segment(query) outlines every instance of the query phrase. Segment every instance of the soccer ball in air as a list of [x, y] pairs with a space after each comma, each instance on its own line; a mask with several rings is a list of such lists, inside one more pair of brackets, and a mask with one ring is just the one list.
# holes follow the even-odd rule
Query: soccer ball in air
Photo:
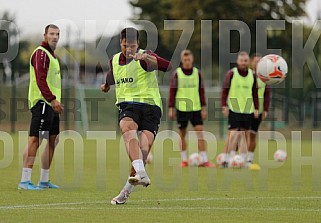
[[235, 155], [235, 156], [231, 158], [230, 163], [231, 164], [229, 164], [231, 168], [240, 168], [244, 167], [245, 163], [245, 161], [243, 157], [239, 155]]
[[202, 162], [200, 155], [198, 153], [194, 153], [190, 155], [188, 160], [189, 166], [199, 166]]
[[258, 62], [256, 71], [258, 76], [265, 84], [270, 85], [275, 85], [281, 83], [286, 77], [286, 75], [288, 71], [288, 67], [286, 62], [281, 56], [273, 54], [269, 54], [260, 59], [260, 61]]
[[278, 149], [274, 154], [274, 160], [280, 162], [284, 162], [287, 158], [287, 152], [284, 150]]

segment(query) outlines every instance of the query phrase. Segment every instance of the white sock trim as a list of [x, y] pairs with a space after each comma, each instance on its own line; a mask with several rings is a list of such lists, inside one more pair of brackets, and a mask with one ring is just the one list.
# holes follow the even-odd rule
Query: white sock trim
[[208, 162], [207, 152], [205, 151], [200, 151], [199, 154], [203, 163]]
[[41, 167], [40, 176], [40, 182], [48, 182], [49, 180], [49, 169], [42, 169]]
[[130, 193], [133, 191], [134, 187], [134, 185], [130, 184], [127, 180], [126, 183], [123, 188], [124, 191], [128, 191]]
[[253, 162], [254, 158], [254, 152], [248, 152], [248, 161]]
[[139, 159], [132, 161], [132, 165], [136, 172], [136, 173], [139, 172], [145, 172], [145, 169], [144, 164], [142, 159]]
[[244, 153], [240, 153], [240, 155], [244, 160], [245, 162], [246, 159], [246, 155], [248, 154]]
[[30, 168], [23, 168], [22, 171], [21, 183], [22, 182], [32, 181], [31, 180], [32, 169]]
[[181, 151], [181, 157], [182, 161], [187, 161], [187, 151], [185, 150], [186, 151]]

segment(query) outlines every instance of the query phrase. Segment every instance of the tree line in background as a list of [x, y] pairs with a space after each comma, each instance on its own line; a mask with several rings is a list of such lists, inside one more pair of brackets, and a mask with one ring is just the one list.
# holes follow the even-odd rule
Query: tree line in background
[[[194, 32], [188, 47], [198, 55], [201, 50], [201, 20], [212, 20], [213, 26], [212, 40], [213, 44], [213, 52], [214, 60], [218, 62], [219, 24], [219, 20], [239, 20], [245, 22], [249, 27], [251, 31], [252, 40], [252, 53], [255, 52], [256, 44], [255, 39], [256, 35], [256, 20], [286, 20], [288, 25], [291, 18], [298, 18], [306, 15], [305, 8], [306, 0], [249, 0], [245, 1], [239, 0], [222, 1], [218, 0], [196, 0], [192, 1], [180, 0], [130, 0], [130, 4], [134, 7], [134, 19], [141, 19], [150, 21], [154, 23], [158, 29], [159, 37], [159, 46], [157, 51], [163, 55], [170, 57], [173, 51], [173, 45], [169, 44], [170, 40], [173, 42], [177, 42], [181, 32], [177, 30], [173, 36], [173, 31], [168, 31], [164, 30], [164, 20], [194, 20]], [[283, 36], [279, 36], [276, 41], [282, 49], [286, 45], [290, 44], [288, 38], [291, 33], [290, 26], [288, 26]], [[233, 35], [231, 41], [231, 51], [234, 52], [238, 51], [239, 43], [238, 35]], [[200, 63], [198, 56], [195, 60]]]
[[[282, 55], [287, 61], [290, 69], [285, 88], [277, 89], [279, 93], [302, 99], [310, 97], [311, 92], [316, 91], [315, 82], [311, 76], [309, 69], [304, 69], [304, 89], [291, 89], [291, 66], [292, 44], [291, 40], [292, 34], [292, 28], [291, 19], [296, 18], [301, 18], [306, 15], [305, 8], [307, 0], [249, 0], [245, 1], [237, 0], [224, 1], [214, 0], [197, 0], [193, 1], [175, 0], [129, 0], [134, 12], [132, 19], [147, 20], [155, 24], [158, 30], [158, 46], [155, 52], [166, 58], [171, 59], [181, 34], [181, 30], [164, 30], [164, 20], [194, 20], [194, 31], [188, 44], [188, 48], [194, 52], [196, 66], [201, 67], [200, 55], [202, 50], [207, 47], [212, 46], [212, 59], [211, 63], [202, 66], [205, 78], [212, 85], [219, 85], [221, 80], [218, 75], [219, 71], [219, 20], [239, 20], [244, 22], [249, 26], [251, 34], [251, 53], [255, 53], [257, 44], [256, 41], [256, 20], [286, 20], [286, 30], [276, 31], [268, 35], [268, 48], [273, 49], [282, 49]], [[119, 36], [105, 37], [98, 38], [96, 42], [88, 43], [84, 43], [93, 48], [97, 46], [98, 42], [105, 41], [109, 42], [107, 49], [100, 49], [98, 54], [91, 51], [91, 47], [88, 47], [81, 50], [79, 60], [82, 67], [91, 67], [91, 71], [97, 70], [99, 71], [108, 69], [108, 60], [100, 60], [107, 51], [109, 57], [119, 50]], [[29, 60], [30, 54], [35, 46], [27, 40], [23, 40], [19, 42], [19, 52], [14, 62], [17, 73], [28, 72]], [[211, 43], [205, 43], [201, 44], [201, 20], [211, 20], [212, 26], [211, 39]], [[240, 50], [239, 42], [240, 34], [236, 32], [231, 32], [231, 52], [236, 52]], [[7, 48], [7, 33], [0, 30], [0, 52], [5, 52]], [[14, 21], [14, 16], [7, 11], [0, 17], [4, 20]], [[311, 31], [311, 27], [305, 25], [304, 36], [305, 41], [308, 38]], [[169, 74], [161, 77], [162, 84], [168, 84], [169, 78]], [[319, 60], [321, 52], [320, 49], [321, 44], [317, 44], [315, 52]], [[73, 55], [74, 49], [70, 46], [64, 46], [65, 50], [70, 51]], [[142, 31], [142, 43], [145, 43], [146, 36]], [[0, 71], [4, 64], [0, 60]], [[9, 77], [3, 75], [4, 79]]]
[[[285, 30], [270, 32], [267, 38], [269, 49], [282, 49], [282, 55], [287, 61], [290, 68], [287, 83], [291, 83], [291, 66], [292, 44], [291, 40], [292, 34], [292, 19], [299, 19], [306, 15], [305, 9], [307, 0], [249, 0], [245, 1], [237, 0], [224, 1], [216, 0], [197, 0], [193, 1], [177, 0], [129, 0], [134, 9], [134, 19], [147, 20], [153, 22], [156, 26], [158, 30], [159, 44], [156, 52], [170, 59], [181, 35], [182, 31], [164, 30], [164, 20], [194, 20], [194, 31], [188, 46], [194, 53], [196, 65], [200, 67], [201, 63], [201, 51], [208, 46], [201, 42], [201, 20], [212, 20], [212, 49], [213, 67], [208, 70], [213, 71], [216, 75], [204, 71], [205, 79], [214, 79], [213, 83], [220, 84], [214, 81], [219, 78], [219, 20], [239, 20], [245, 22], [249, 27], [251, 34], [251, 50], [250, 54], [262, 52], [256, 52], [257, 41], [256, 43], [256, 24], [257, 20], [284, 20], [286, 23]], [[309, 70], [304, 68], [304, 88], [302, 91], [297, 89], [287, 92], [284, 88], [279, 90], [280, 93], [286, 93], [298, 98], [309, 97], [310, 91], [317, 90]], [[236, 32], [232, 32], [231, 39], [231, 52], [235, 52], [239, 51], [240, 34]], [[305, 25], [304, 36], [305, 41], [308, 38], [312, 28]], [[320, 56], [320, 49], [315, 49], [318, 58]], [[317, 48], [320, 48], [320, 44], [317, 44]], [[290, 86], [285, 87], [290, 89]]]

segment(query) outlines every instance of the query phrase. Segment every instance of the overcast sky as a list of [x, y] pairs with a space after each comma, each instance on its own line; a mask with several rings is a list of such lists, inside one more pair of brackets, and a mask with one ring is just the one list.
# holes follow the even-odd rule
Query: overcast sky
[[[81, 38], [86, 38], [86, 40], [92, 40], [104, 33], [104, 35], [112, 35], [118, 32], [120, 28], [125, 25], [113, 20], [125, 20], [130, 18], [133, 12], [133, 11], [127, 0], [89, 0], [55, 0], [51, 1], [35, 0], [0, 0], [0, 11], [8, 10], [16, 16], [16, 21], [21, 33], [21, 38], [33, 38], [34, 36], [43, 33], [44, 26], [50, 23], [56, 23], [61, 29], [63, 34], [68, 24], [72, 31], [72, 36], [78, 36], [77, 33], [79, 33]], [[316, 18], [317, 11], [321, 9], [318, 3], [319, 0], [309, 0], [307, 8], [309, 14], [311, 25]], [[67, 37], [62, 36], [62, 40]]]

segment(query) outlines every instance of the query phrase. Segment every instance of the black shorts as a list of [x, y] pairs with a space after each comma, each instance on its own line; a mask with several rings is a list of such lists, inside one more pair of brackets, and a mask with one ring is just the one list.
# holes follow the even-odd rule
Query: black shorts
[[254, 118], [256, 117], [252, 116], [250, 131], [255, 132], [253, 133], [257, 133], [258, 130], [261, 122], [262, 120], [262, 113], [261, 115], [260, 113], [258, 118]]
[[120, 120], [126, 117], [130, 117], [131, 118], [137, 123], [138, 127], [138, 131], [141, 131], [146, 130], [152, 132], [156, 137], [157, 131], [158, 133], [160, 123], [161, 115], [161, 110], [158, 106], [154, 105], [134, 103], [128, 103], [124, 102], [119, 104], [118, 103], [119, 113], [119, 122], [121, 121]]
[[203, 121], [201, 115], [201, 111], [184, 112], [177, 110], [176, 112], [177, 120], [177, 124], [179, 129], [183, 129], [187, 128], [189, 120], [191, 122], [193, 126], [199, 125], [203, 125]]
[[51, 106], [50, 106], [43, 101], [38, 101], [36, 105], [35, 106], [31, 108], [32, 116], [29, 133], [29, 136], [34, 136], [42, 138], [48, 138], [48, 136], [54, 135], [58, 135], [59, 133], [59, 114], [55, 112], [54, 111]]
[[251, 126], [251, 122], [252, 120], [253, 114], [250, 114], [236, 113], [230, 110], [229, 109], [228, 122], [228, 129], [236, 129], [239, 131], [242, 129], [249, 130]]

